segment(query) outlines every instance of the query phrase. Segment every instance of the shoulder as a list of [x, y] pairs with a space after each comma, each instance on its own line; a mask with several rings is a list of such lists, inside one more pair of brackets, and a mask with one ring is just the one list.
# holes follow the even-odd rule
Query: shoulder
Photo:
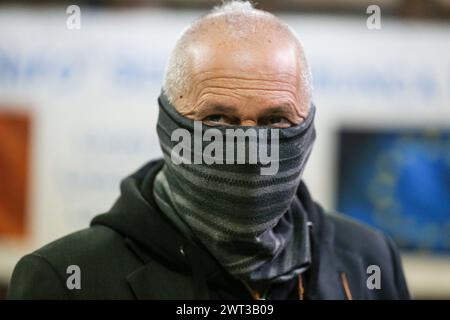
[[61, 263], [70, 263], [101, 260], [106, 258], [114, 252], [118, 253], [122, 251], [128, 251], [123, 238], [119, 233], [107, 227], [101, 226], [94, 226], [70, 234], [54, 241], [31, 253], [31, 255], [41, 256], [50, 262], [58, 264]]
[[[8, 298], [17, 299], [43, 299], [90, 298], [93, 294], [113, 298], [118, 297], [127, 292], [127, 286], [125, 280], [127, 275], [141, 265], [140, 261], [127, 246], [123, 237], [112, 229], [102, 226], [94, 226], [89, 228], [70, 234], [46, 245], [39, 249], [21, 258], [14, 270], [8, 291]], [[82, 290], [67, 290], [66, 281], [74, 270], [79, 270], [81, 277], [81, 284]], [[104, 291], [102, 295], [98, 290]]]
[[[390, 238], [379, 231], [355, 220], [338, 213], [328, 212], [324, 214], [324, 221], [325, 227], [322, 231], [321, 237], [324, 241], [323, 245], [329, 247], [334, 256], [333, 260], [338, 269], [346, 270], [354, 283], [365, 284], [368, 276], [376, 269], [380, 271], [382, 290], [365, 290], [367, 294], [366, 298], [399, 299], [409, 299], [409, 294], [404, 275], [400, 256], [397, 247]], [[363, 292], [364, 288], [359, 291]]]
[[372, 253], [378, 255], [383, 252], [387, 253], [390, 249], [387, 237], [379, 231], [363, 223], [339, 213], [333, 212], [325, 212], [325, 222], [328, 226], [328, 241], [332, 242], [333, 246], [338, 249], [349, 251], [356, 253], [363, 253], [369, 255]]

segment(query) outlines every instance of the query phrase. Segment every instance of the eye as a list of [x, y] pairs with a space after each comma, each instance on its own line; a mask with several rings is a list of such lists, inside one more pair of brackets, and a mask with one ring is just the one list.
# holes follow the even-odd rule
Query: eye
[[218, 114], [215, 114], [207, 116], [201, 120], [206, 124], [211, 126], [226, 125], [231, 125], [235, 124], [236, 121], [229, 117], [224, 115]]
[[205, 121], [212, 122], [220, 122], [222, 120], [223, 116], [221, 115], [211, 115], [206, 117], [202, 120], [204, 121], [207, 122]]
[[270, 116], [264, 119], [265, 120], [263, 124], [264, 125], [273, 127], [278, 128], [284, 128], [292, 126], [292, 123], [284, 117], [282, 116], [273, 115], [275, 116]]

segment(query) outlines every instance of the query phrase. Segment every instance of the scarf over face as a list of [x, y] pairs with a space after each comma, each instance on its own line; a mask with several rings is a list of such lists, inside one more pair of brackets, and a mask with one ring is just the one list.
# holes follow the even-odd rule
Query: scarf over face
[[[308, 116], [301, 124], [283, 129], [262, 127], [226, 126], [207, 126], [181, 116], [162, 91], [158, 101], [160, 106], [157, 131], [165, 162], [154, 183], [154, 195], [160, 209], [179, 226], [181, 230], [200, 241], [228, 272], [239, 279], [249, 281], [282, 281], [290, 279], [302, 272], [309, 266], [311, 259], [308, 226], [305, 210], [295, 194], [315, 138], [314, 120], [315, 106], [311, 105]], [[247, 136], [247, 142], [244, 147], [247, 157], [239, 160], [239, 147], [235, 134], [238, 129], [256, 134]], [[271, 161], [251, 161], [249, 155], [261, 150], [270, 157]], [[223, 143], [212, 148], [212, 142], [221, 139]], [[187, 133], [191, 139], [183, 139]]]

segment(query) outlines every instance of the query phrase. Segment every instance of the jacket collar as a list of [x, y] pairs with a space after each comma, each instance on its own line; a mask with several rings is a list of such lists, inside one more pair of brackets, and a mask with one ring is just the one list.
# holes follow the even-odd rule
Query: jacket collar
[[174, 271], [155, 261], [151, 261], [132, 272], [126, 278], [137, 299], [141, 300], [148, 299], [161, 299], [165, 300], [174, 299], [181, 299], [189, 300], [198, 298], [194, 291], [191, 278], [188, 276]]

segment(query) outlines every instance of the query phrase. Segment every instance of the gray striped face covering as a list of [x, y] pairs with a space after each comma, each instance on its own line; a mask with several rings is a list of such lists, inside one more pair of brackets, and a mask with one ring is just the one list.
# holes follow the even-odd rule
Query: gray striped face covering
[[[201, 150], [206, 150], [211, 143], [211, 139], [201, 139], [201, 146], [195, 146], [195, 123], [178, 113], [168, 100], [163, 92], [158, 99], [160, 107], [157, 130], [165, 161], [163, 168], [156, 177], [154, 191], [156, 200], [162, 211], [176, 219], [177, 224], [184, 224], [183, 229], [188, 231], [204, 245], [226, 270], [239, 279], [251, 281], [282, 280], [288, 279], [301, 272], [310, 261], [309, 246], [309, 236], [305, 211], [295, 194], [315, 138], [315, 131], [313, 123], [315, 108], [312, 104], [308, 116], [300, 125], [282, 129], [262, 127], [224, 126], [202, 126], [200, 137], [209, 129], [215, 129], [215, 139], [223, 138], [223, 151], [209, 154], [216, 158], [221, 153], [225, 155], [230, 148], [229, 142], [237, 143], [235, 137], [230, 137], [230, 129], [254, 130], [257, 134], [256, 144], [259, 151], [263, 146], [272, 160], [271, 164], [250, 161], [248, 156], [242, 161], [231, 164], [224, 160], [211, 163], [202, 157]], [[184, 142], [184, 149], [174, 161], [173, 151], [180, 147], [180, 137], [172, 134], [178, 129], [183, 129], [183, 133], [189, 133], [192, 138]], [[261, 168], [272, 166], [278, 169], [273, 174], [263, 175]], [[245, 152], [252, 152], [249, 137]], [[237, 160], [239, 150], [231, 156]], [[278, 141], [277, 148], [273, 146], [274, 139]], [[195, 156], [206, 161], [194, 161]], [[180, 163], [180, 158], [186, 161]], [[228, 155], [222, 157], [229, 159]]]

